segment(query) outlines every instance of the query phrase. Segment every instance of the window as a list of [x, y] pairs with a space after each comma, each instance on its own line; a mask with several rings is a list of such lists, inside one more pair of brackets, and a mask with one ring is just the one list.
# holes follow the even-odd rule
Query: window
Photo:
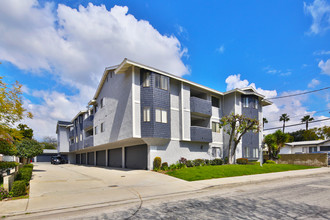
[[249, 107], [249, 101], [248, 97], [243, 97], [243, 107]]
[[143, 112], [143, 121], [146, 122], [150, 122], [150, 107], [144, 107]]
[[309, 153], [312, 153], [317, 151], [317, 147], [309, 147]]
[[212, 96], [212, 106], [215, 107], [219, 108], [220, 107], [219, 103], [220, 103], [218, 98]]
[[212, 157], [218, 158], [222, 156], [219, 154], [221, 154], [221, 150], [220, 147], [212, 147]]
[[75, 143], [78, 143], [78, 136], [76, 136], [75, 139]]
[[101, 123], [101, 133], [105, 131], [104, 124], [105, 123]]
[[95, 114], [98, 110], [98, 106], [96, 105], [94, 106], [95, 110]]
[[220, 123], [214, 122], [212, 122], [212, 132], [220, 133]]
[[258, 109], [258, 105], [259, 103], [257, 98], [256, 97], [254, 104], [254, 108], [257, 109]]
[[100, 102], [100, 105], [102, 109], [104, 106], [104, 98], [102, 98]]
[[245, 147], [245, 152], [244, 150], [245, 156], [247, 159], [249, 156], [249, 148], [247, 147]]
[[321, 146], [320, 149], [320, 151], [330, 151], [330, 146]]
[[80, 134], [80, 141], [82, 141], [82, 134]]
[[155, 87], [160, 89], [167, 90], [168, 90], [168, 77], [162, 75], [156, 74], [155, 75]]
[[143, 87], [150, 87], [150, 73], [149, 72], [145, 72], [143, 75]]
[[95, 126], [95, 135], [98, 134], [98, 126]]
[[167, 111], [163, 109], [157, 108], [155, 110], [156, 118], [156, 122], [167, 123]]
[[253, 148], [253, 158], [258, 158], [259, 156], [259, 149], [257, 148]]

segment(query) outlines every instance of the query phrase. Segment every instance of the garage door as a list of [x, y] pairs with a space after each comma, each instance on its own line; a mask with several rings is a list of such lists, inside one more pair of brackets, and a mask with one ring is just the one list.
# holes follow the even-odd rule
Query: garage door
[[147, 145], [139, 145], [135, 146], [125, 147], [125, 167], [131, 169], [147, 169]]
[[94, 152], [89, 152], [87, 153], [88, 165], [94, 165]]
[[80, 164], [80, 154], [76, 154], [76, 164]]
[[51, 160], [52, 155], [53, 156], [57, 156], [57, 154], [46, 154], [48, 155], [43, 154], [38, 156], [37, 157], [36, 163], [37, 162], [49, 162], [50, 164]]
[[81, 164], [87, 164], [87, 158], [86, 153], [82, 153], [81, 156]]
[[96, 165], [99, 166], [106, 166], [106, 151], [104, 150], [102, 151], [97, 151], [96, 154]]
[[122, 167], [122, 148], [117, 148], [115, 149], [110, 149], [108, 152], [108, 158], [109, 162], [108, 162], [110, 167]]

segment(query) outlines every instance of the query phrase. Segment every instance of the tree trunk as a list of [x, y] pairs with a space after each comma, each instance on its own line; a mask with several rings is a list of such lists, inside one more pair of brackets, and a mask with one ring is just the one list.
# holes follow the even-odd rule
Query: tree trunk
[[231, 164], [232, 164], [232, 149], [230, 144], [229, 148], [228, 159], [228, 163]]
[[306, 132], [308, 129], [308, 121], [306, 121]]
[[285, 121], [283, 121], [283, 132], [284, 134], [285, 126]]

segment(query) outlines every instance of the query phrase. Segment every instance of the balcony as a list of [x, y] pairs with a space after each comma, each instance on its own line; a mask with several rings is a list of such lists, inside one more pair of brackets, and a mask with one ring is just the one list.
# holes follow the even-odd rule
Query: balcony
[[204, 127], [195, 126], [191, 126], [190, 133], [191, 131], [191, 141], [201, 142], [205, 142], [209, 143], [212, 142], [212, 129]]
[[93, 136], [88, 136], [90, 137], [86, 137], [84, 140], [84, 148], [93, 146]]
[[91, 115], [83, 121], [83, 128], [84, 130], [88, 130], [92, 128], [93, 128], [93, 123], [94, 115]]
[[198, 113], [198, 114], [211, 116], [212, 112], [212, 106], [211, 101], [203, 99], [196, 97], [190, 97], [190, 109], [192, 113]]

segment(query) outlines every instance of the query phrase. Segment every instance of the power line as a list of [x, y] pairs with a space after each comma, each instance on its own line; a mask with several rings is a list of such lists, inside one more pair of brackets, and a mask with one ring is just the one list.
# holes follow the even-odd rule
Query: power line
[[[312, 123], [323, 121], [330, 120], [330, 118], [325, 118], [327, 119], [322, 119], [309, 122], [309, 124]], [[283, 128], [283, 126], [279, 126], [281, 127], [276, 127], [264, 129], [264, 131], [269, 130], [279, 129]], [[298, 124], [286, 125], [285, 127], [291, 127], [306, 124], [304, 123], [300, 123]]]
[[271, 98], [267, 98], [268, 100], [273, 99], [277, 99], [290, 97], [302, 95], [316, 92], [324, 90], [330, 89], [330, 87], [326, 87], [321, 89], [309, 91], [300, 93], [292, 94], [293, 95], [280, 96]]
[[[302, 117], [303, 116], [310, 115], [314, 114], [313, 115], [317, 113], [323, 112], [330, 111], [330, 109], [326, 109], [328, 110], [317, 111], [311, 114], [296, 115], [292, 116], [293, 117], [289, 116], [291, 118], [289, 119], [293, 118]], [[276, 122], [280, 120], [273, 120], [271, 121], [267, 121], [270, 122]]]

